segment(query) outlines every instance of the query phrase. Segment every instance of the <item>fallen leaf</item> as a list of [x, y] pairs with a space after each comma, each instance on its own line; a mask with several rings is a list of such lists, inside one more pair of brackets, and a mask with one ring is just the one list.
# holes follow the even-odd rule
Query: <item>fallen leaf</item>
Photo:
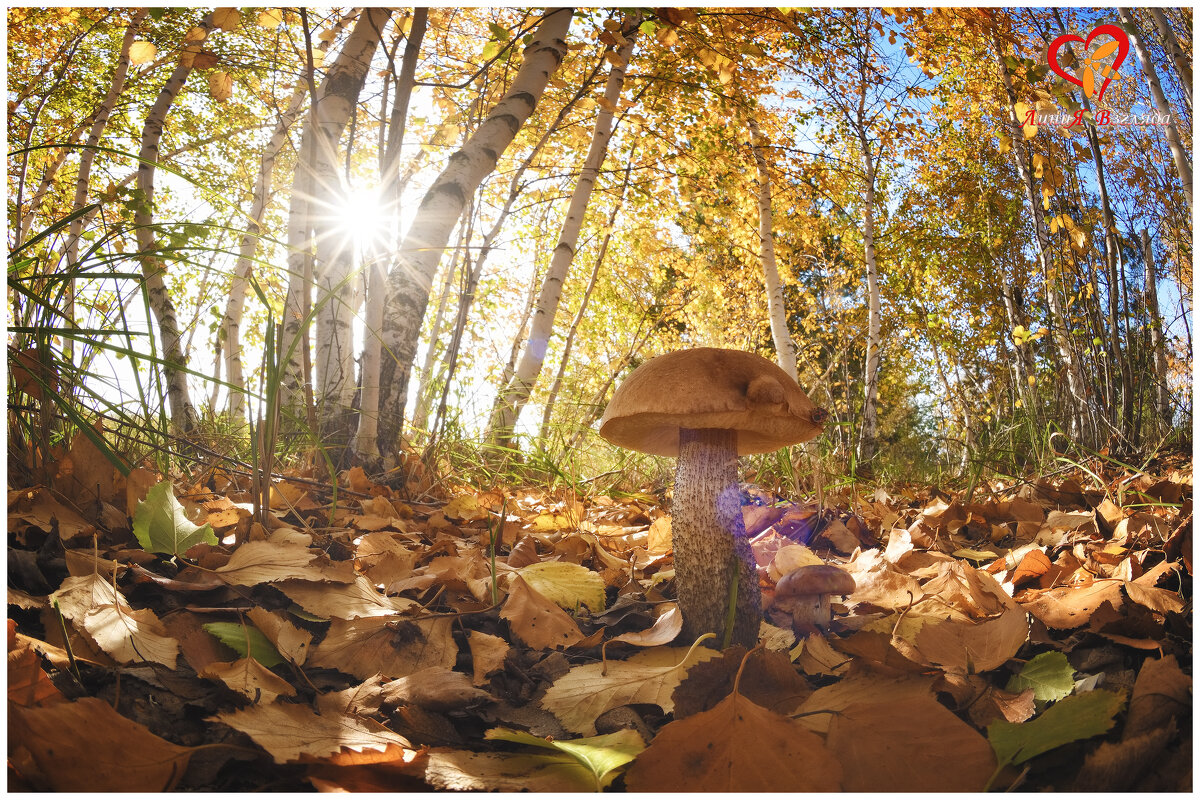
[[380, 695], [385, 705], [414, 704], [433, 711], [444, 711], [460, 709], [493, 699], [490, 694], [473, 686], [468, 676], [444, 666], [436, 666], [421, 670], [410, 675], [383, 684], [380, 688]]
[[925, 625], [917, 634], [914, 643], [917, 649], [929, 662], [944, 668], [964, 672], [981, 672], [997, 668], [1015, 655], [1027, 639], [1029, 627], [1025, 611], [1015, 604], [995, 618], [973, 622], [943, 621]]
[[710, 659], [693, 666], [673, 694], [675, 719], [682, 719], [715, 707], [733, 691], [735, 679], [740, 693], [755, 703], [778, 713], [792, 712], [813, 690], [792, 664], [786, 653], [766, 650], [757, 652], [746, 658], [746, 647], [736, 646], [723, 651], [719, 658]]
[[1123, 732], [1126, 735], [1145, 732], [1162, 726], [1170, 719], [1191, 713], [1192, 699], [1192, 677], [1182, 671], [1175, 656], [1170, 655], [1157, 659], [1147, 659], [1143, 664], [1134, 685], [1129, 707], [1129, 712]]
[[213, 662], [197, 673], [202, 677], [219, 680], [231, 689], [245, 696], [255, 703], [268, 704], [280, 696], [291, 697], [296, 694], [295, 688], [255, 659], [251, 658], [243, 658], [233, 662]]
[[32, 707], [67, 701], [66, 697], [59, 691], [41, 665], [41, 658], [33, 647], [26, 646], [9, 650], [7, 662], [8, 697], [10, 705]]
[[121, 603], [94, 607], [83, 617], [82, 625], [95, 642], [107, 653], [120, 663], [145, 662], [149, 661], [163, 664], [170, 669], [175, 668], [179, 648], [176, 640], [168, 636], [165, 627], [150, 609], [131, 610], [122, 599]]
[[394, 753], [397, 757], [411, 753], [409, 741], [374, 720], [348, 713], [337, 703], [325, 696], [317, 695], [318, 714], [309, 704], [275, 703], [257, 704], [240, 711], [223, 712], [212, 718], [246, 734], [279, 764], [308, 759], [324, 759], [346, 751], [355, 752], [371, 751]]
[[666, 724], [626, 772], [626, 786], [633, 792], [809, 792], [841, 791], [843, 771], [841, 762], [819, 737], [792, 720], [760, 706], [735, 691], [710, 710]]
[[1116, 609], [1122, 605], [1121, 580], [1098, 580], [1088, 587], [1062, 587], [1044, 592], [1032, 601], [1021, 604], [1028, 612], [1051, 628], [1064, 629], [1079, 627], [1087, 624], [1092, 614], [1107, 601]]
[[1074, 671], [1065, 655], [1057, 651], [1049, 651], [1038, 655], [1023, 665], [1020, 671], [1010, 679], [1006, 688], [1010, 692], [1018, 693], [1028, 689], [1033, 691], [1035, 699], [1042, 702], [1053, 702], [1068, 696], [1074, 689]]
[[177, 746], [153, 734], [144, 727], [122, 716], [107, 703], [95, 698], [83, 698], [77, 701], [30, 708], [9, 707], [9, 744], [18, 743], [29, 752], [51, 790], [59, 792], [123, 792], [170, 791], [183, 776], [193, 749]]
[[214, 571], [231, 584], [247, 586], [298, 578], [314, 581], [329, 581], [337, 583], [353, 583], [355, 579], [352, 562], [331, 562], [323, 552], [292, 544], [281, 544], [264, 541], [250, 541], [238, 547], [225, 565]]
[[658, 610], [658, 615], [653, 625], [649, 629], [619, 635], [609, 640], [609, 644], [619, 642], [643, 647], [663, 645], [668, 644], [674, 640], [682, 630], [682, 617], [676, 603], [663, 603]]
[[672, 693], [693, 665], [718, 655], [717, 651], [694, 645], [692, 648], [660, 647], [640, 651], [626, 660], [578, 666], [556, 680], [546, 692], [539, 705], [555, 714], [568, 730], [585, 735], [595, 735], [594, 719], [606, 710], [622, 705], [637, 703], [653, 703], [669, 713], [675, 708]]
[[415, 620], [398, 617], [368, 617], [351, 620], [334, 619], [325, 637], [309, 654], [308, 665], [334, 668], [364, 680], [379, 673], [389, 678], [402, 677], [432, 666], [452, 667], [456, 661], [457, 649], [451, 633], [452, 621], [449, 617]]
[[1033, 720], [1019, 724], [998, 720], [987, 727], [988, 736], [1000, 765], [1019, 764], [1065, 744], [1103, 734], [1112, 727], [1116, 715], [1124, 705], [1120, 695], [1104, 690], [1094, 690], [1080, 695], [1074, 695], [1057, 702]]
[[591, 789], [599, 792], [608, 787], [617, 776], [616, 770], [633, 760], [645, 747], [645, 743], [636, 731], [627, 729], [593, 737], [569, 740], [544, 739], [525, 732], [502, 728], [494, 728], [485, 732], [484, 739], [504, 741], [541, 748], [565, 754], [587, 769], [593, 781]]
[[306, 580], [286, 580], [277, 584], [277, 588], [308, 612], [323, 618], [351, 619], [390, 616], [416, 608], [419, 604], [408, 598], [384, 595], [365, 577], [357, 576], [352, 583], [339, 584], [316, 583]]
[[653, 521], [649, 528], [646, 548], [648, 552], [656, 554], [664, 554], [671, 551], [672, 547], [671, 528], [671, 518], [666, 515]]
[[488, 634], [472, 629], [468, 634], [468, 645], [472, 656], [473, 674], [473, 685], [482, 686], [487, 683], [487, 675], [503, 668], [505, 658], [511, 649], [507, 641], [500, 637]]
[[305, 664], [313, 637], [311, 633], [294, 625], [279, 612], [272, 612], [260, 607], [253, 607], [246, 613], [257, 629], [274, 645], [279, 654], [298, 666]]
[[181, 555], [194, 545], [201, 543], [217, 545], [218, 541], [210, 525], [198, 526], [189, 520], [183, 507], [176, 498], [170, 481], [162, 481], [149, 490], [144, 501], [140, 503], [133, 517], [133, 531], [141, 547], [150, 552], [175, 556]]
[[605, 587], [603, 579], [595, 572], [580, 565], [562, 562], [542, 562], [519, 568], [518, 573], [534, 591], [567, 611], [574, 612], [581, 606], [585, 606], [593, 613], [601, 613], [605, 606]]
[[268, 668], [283, 663], [283, 658], [268, 638], [254, 626], [232, 622], [216, 622], [203, 625], [203, 629], [216, 638], [243, 658], [252, 658]]
[[509, 594], [502, 608], [500, 616], [509, 622], [513, 634], [528, 646], [537, 649], [568, 647], [583, 640], [583, 635], [574, 621], [558, 606], [533, 589], [519, 576], [515, 576]]
[[1181, 612], [1185, 607], [1185, 603], [1177, 592], [1153, 587], [1145, 586], [1134, 581], [1125, 581], [1124, 586], [1126, 593], [1131, 601], [1162, 614]]

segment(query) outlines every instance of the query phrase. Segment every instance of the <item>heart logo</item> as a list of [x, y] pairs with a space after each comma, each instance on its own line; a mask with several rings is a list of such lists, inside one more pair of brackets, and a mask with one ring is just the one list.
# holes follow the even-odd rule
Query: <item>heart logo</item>
[[[1049, 64], [1054, 72], [1065, 80], [1082, 88], [1088, 97], [1094, 96], [1099, 103], [1109, 83], [1126, 58], [1130, 47], [1128, 36], [1124, 30], [1114, 24], [1105, 24], [1096, 27], [1089, 34], [1086, 40], [1075, 34], [1063, 34], [1052, 41], [1047, 54]], [[1058, 51], [1063, 45], [1073, 42], [1078, 42], [1084, 45], [1084, 53], [1088, 51], [1094, 38], [1101, 35], [1111, 37], [1114, 41], [1101, 46], [1091, 57], [1085, 57], [1080, 77], [1075, 76], [1060, 66], [1058, 62]], [[1104, 68], [1097, 63], [1111, 54], [1114, 50], [1118, 51], [1111, 69]], [[1100, 72], [1105, 76], [1098, 92], [1095, 91], [1096, 72]]]

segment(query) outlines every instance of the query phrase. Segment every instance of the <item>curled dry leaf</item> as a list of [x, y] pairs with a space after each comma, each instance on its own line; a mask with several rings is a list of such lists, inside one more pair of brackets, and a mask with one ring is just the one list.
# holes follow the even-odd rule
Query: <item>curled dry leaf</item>
[[625, 660], [577, 666], [554, 682], [542, 699], [541, 706], [554, 713], [568, 730], [586, 735], [595, 734], [595, 718], [610, 708], [635, 703], [652, 703], [669, 713], [675, 708], [672, 694], [692, 666], [720, 654], [709, 648], [694, 646], [690, 649], [678, 647], [658, 647], [639, 652]]
[[514, 576], [509, 595], [502, 608], [500, 616], [508, 621], [514, 635], [528, 646], [535, 649], [558, 648], [567, 647], [582, 641], [584, 637], [577, 624], [557, 605], [544, 597], [519, 576]]
[[612, 638], [609, 643], [621, 642], [643, 647], [655, 646], [668, 644], [674, 640], [682, 630], [682, 617], [676, 603], [663, 603], [658, 610], [658, 615], [654, 624], [647, 630], [622, 634]]
[[275, 647], [280, 654], [298, 666], [302, 666], [307, 658], [313, 637], [311, 633], [294, 625], [281, 613], [268, 611], [260, 607], [253, 607], [246, 613], [256, 627]]
[[183, 776], [193, 749], [177, 746], [153, 734], [144, 727], [122, 716], [107, 703], [95, 698], [83, 698], [78, 701], [31, 708], [11, 707], [9, 719], [10, 744], [28, 753], [39, 774], [22, 776], [39, 787], [60, 792], [125, 792], [170, 791]]
[[487, 675], [503, 668], [505, 658], [511, 649], [507, 641], [500, 637], [473, 630], [468, 632], [468, 645], [472, 656], [473, 672], [473, 685], [482, 686], [487, 683]]
[[84, 628], [97, 644], [118, 662], [125, 663], [153, 661], [174, 670], [179, 649], [178, 642], [167, 635], [165, 627], [150, 609], [132, 610], [122, 603], [95, 607], [84, 616], [82, 622]]
[[626, 785], [630, 791], [639, 792], [822, 792], [839, 791], [842, 787], [843, 764], [818, 736], [787, 717], [774, 713], [734, 691], [712, 709], [666, 725], [626, 772]]

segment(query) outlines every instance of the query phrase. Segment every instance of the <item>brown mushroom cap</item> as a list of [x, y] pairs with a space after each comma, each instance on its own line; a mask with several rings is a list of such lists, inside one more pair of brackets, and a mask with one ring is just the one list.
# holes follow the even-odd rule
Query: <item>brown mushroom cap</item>
[[787, 597], [793, 597], [817, 595], [846, 595], [852, 593], [856, 587], [854, 577], [841, 568], [831, 565], [822, 564], [803, 566], [783, 576], [778, 583], [775, 590], [775, 596], [777, 600]]
[[637, 367], [617, 389], [601, 420], [599, 435], [622, 447], [661, 456], [678, 456], [680, 428], [735, 430], [739, 455], [767, 452], [811, 439], [819, 433], [827, 413], [813, 405], [797, 384], [776, 364], [757, 355], [741, 351], [713, 348], [696, 348], [657, 356]]

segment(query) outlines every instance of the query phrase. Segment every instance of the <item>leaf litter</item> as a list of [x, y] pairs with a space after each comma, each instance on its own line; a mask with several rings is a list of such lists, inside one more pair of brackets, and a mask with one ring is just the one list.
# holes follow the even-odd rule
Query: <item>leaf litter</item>
[[[18, 789], [141, 791], [187, 790], [776, 791], [1190, 790], [1191, 776], [1191, 464], [1158, 475], [1092, 470], [1051, 480], [985, 484], [969, 496], [912, 487], [831, 497], [823, 510], [746, 484], [743, 509], [764, 597], [762, 637], [754, 649], [680, 640], [681, 616], [674, 600], [669, 517], [654, 498], [456, 487], [439, 502], [414, 502], [352, 469], [334, 511], [318, 482], [302, 474], [274, 486], [266, 527], [252, 523], [246, 494], [221, 493], [138, 469], [109, 485], [99, 503], [82, 504], [42, 487], [9, 491], [9, 784]], [[800, 629], [773, 601], [775, 583], [795, 569], [818, 563], [838, 564], [856, 579], [825, 630]]]

